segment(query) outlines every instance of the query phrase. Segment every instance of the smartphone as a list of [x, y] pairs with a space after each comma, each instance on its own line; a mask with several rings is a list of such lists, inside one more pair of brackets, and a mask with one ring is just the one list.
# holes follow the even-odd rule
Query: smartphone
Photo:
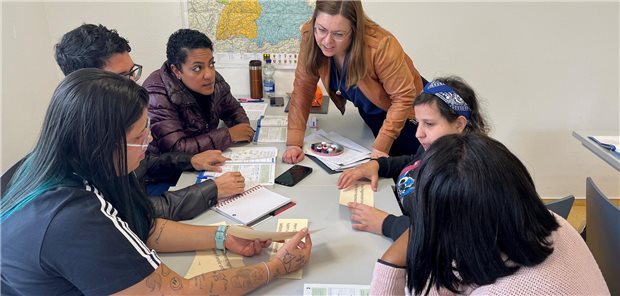
[[284, 106], [284, 98], [282, 97], [270, 97], [270, 105], [273, 106]]
[[298, 165], [294, 165], [275, 179], [275, 183], [282, 185], [291, 187], [298, 183], [312, 172], [312, 168], [304, 166]]

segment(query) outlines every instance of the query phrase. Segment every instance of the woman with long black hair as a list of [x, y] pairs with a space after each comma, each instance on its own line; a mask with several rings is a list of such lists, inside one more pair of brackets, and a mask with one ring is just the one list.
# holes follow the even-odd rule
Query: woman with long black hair
[[69, 74], [59, 85], [54, 93], [44, 121], [40, 136], [33, 150], [13, 178], [6, 194], [2, 198], [0, 212], [2, 232], [2, 292], [7, 295], [110, 294], [243, 294], [263, 285], [283, 274], [298, 270], [308, 261], [312, 244], [306, 229], [302, 230], [281, 249], [274, 259], [249, 266], [202, 274], [188, 280], [166, 267], [155, 252], [178, 252], [217, 248], [248, 256], [258, 254], [271, 241], [245, 240], [226, 234], [227, 227], [193, 226], [163, 219], [154, 219], [152, 208], [132, 171], [137, 168], [151, 140], [147, 110], [148, 94], [145, 89], [125, 77], [98, 69], [82, 69]]

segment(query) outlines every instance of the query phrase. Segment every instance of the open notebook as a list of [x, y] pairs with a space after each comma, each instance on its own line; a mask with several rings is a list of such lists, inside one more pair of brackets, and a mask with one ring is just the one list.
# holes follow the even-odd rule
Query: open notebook
[[217, 205], [213, 207], [216, 211], [229, 218], [246, 225], [250, 225], [264, 217], [273, 213], [278, 209], [290, 203], [291, 199], [271, 191], [261, 185], [257, 185], [236, 196], [219, 201]]

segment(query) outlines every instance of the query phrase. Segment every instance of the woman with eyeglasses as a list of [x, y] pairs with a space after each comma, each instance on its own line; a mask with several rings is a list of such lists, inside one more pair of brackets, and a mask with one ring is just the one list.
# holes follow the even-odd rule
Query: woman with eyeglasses
[[119, 75], [101, 69], [79, 69], [65, 77], [52, 96], [39, 138], [33, 150], [18, 170], [0, 205], [2, 293], [8, 295], [107, 295], [116, 293], [127, 295], [245, 294], [285, 274], [302, 268], [309, 259], [312, 243], [306, 228], [299, 232], [283, 246], [272, 260], [242, 267], [210, 272], [187, 279], [170, 269], [159, 259], [157, 252], [179, 252], [218, 248], [247, 256], [257, 255], [271, 241], [247, 240], [227, 234], [227, 226], [195, 226], [153, 217], [153, 208], [143, 192], [135, 189], [141, 187], [133, 171], [144, 157], [144, 148], [150, 140], [150, 130], [147, 112], [148, 92], [134, 82]]
[[302, 39], [288, 116], [288, 126], [287, 149], [283, 155], [283, 161], [290, 163], [297, 163], [305, 157], [302, 149], [308, 116], [319, 78], [320, 78], [337, 108], [344, 114], [346, 101], [351, 101], [368, 127], [372, 130], [375, 140], [372, 146], [371, 158], [412, 154], [416, 152], [419, 142], [411, 135], [415, 134], [415, 126], [407, 120], [414, 118], [412, 105], [415, 97], [422, 90], [422, 79], [412, 62], [395, 37], [366, 16], [360, 1], [324, 1], [318, 0], [311, 20], [301, 27]]
[[[208, 150], [224, 150], [236, 142], [249, 142], [254, 134], [245, 111], [231, 93], [230, 86], [216, 70], [212, 42], [204, 33], [191, 29], [181, 29], [171, 34], [168, 40], [166, 53], [167, 59], [160, 69], [156, 70], [147, 77], [143, 85], [149, 92], [150, 97], [149, 108], [149, 115], [152, 119], [154, 139], [149, 148], [149, 152], [157, 154], [164, 152], [180, 152], [197, 153]], [[219, 127], [220, 120], [225, 123], [226, 127]]]

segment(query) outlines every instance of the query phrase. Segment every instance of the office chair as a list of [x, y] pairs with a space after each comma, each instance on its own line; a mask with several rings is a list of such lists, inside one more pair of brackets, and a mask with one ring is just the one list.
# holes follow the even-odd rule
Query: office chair
[[550, 210], [565, 219], [567, 219], [572, 208], [575, 199], [573, 195], [569, 195], [561, 199], [547, 203], [547, 204], [544, 205]]
[[620, 295], [620, 209], [607, 198], [594, 183], [589, 176], [586, 181], [586, 213], [587, 231], [586, 242], [596, 261], [601, 271], [609, 289], [612, 295]]

